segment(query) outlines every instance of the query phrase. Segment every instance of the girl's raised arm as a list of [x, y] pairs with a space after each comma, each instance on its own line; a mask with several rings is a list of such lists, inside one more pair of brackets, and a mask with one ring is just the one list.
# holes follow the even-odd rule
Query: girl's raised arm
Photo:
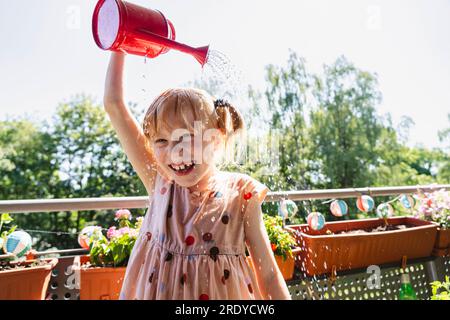
[[144, 185], [149, 195], [152, 196], [154, 191], [154, 185], [156, 174], [156, 162], [152, 150], [148, 148], [143, 130], [124, 102], [123, 93], [123, 74], [125, 54], [118, 52], [112, 52], [106, 76], [104, 99], [104, 107], [117, 134], [121, 145], [131, 164]]

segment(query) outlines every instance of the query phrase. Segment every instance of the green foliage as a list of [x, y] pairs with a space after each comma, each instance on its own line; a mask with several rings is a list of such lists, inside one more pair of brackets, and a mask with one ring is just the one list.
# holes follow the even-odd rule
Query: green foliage
[[[266, 175], [256, 164], [250, 172], [274, 191], [283, 190], [307, 190], [314, 189], [427, 184], [432, 183], [448, 183], [450, 176], [450, 154], [439, 149], [431, 150], [421, 147], [405, 147], [408, 130], [413, 123], [411, 119], [405, 117], [397, 130], [392, 125], [389, 113], [381, 116], [376, 110], [382, 98], [378, 85], [377, 75], [359, 69], [344, 57], [339, 57], [333, 64], [324, 66], [322, 74], [314, 74], [307, 70], [305, 60], [292, 51], [285, 67], [269, 65], [266, 69], [266, 89], [263, 95], [258, 92], [252, 91], [254, 123], [266, 123], [265, 134], [271, 136], [275, 130], [279, 138], [279, 160], [276, 174]], [[327, 220], [335, 220], [329, 212], [329, 205], [316, 201], [310, 203], [312, 209], [325, 213]], [[264, 204], [266, 210], [275, 210], [275, 204]], [[359, 217], [354, 210], [345, 219]], [[442, 139], [447, 139], [447, 130], [440, 133]], [[300, 216], [305, 214], [305, 208], [300, 208]]]
[[6, 242], [7, 236], [16, 230], [17, 226], [14, 226], [9, 229], [10, 230], [2, 231], [3, 224], [10, 224], [14, 219], [7, 213], [2, 213], [0, 216], [0, 253], [3, 247], [3, 246]]
[[315, 159], [320, 159], [320, 166], [318, 166], [318, 183], [327, 188], [363, 187], [373, 184], [373, 169], [377, 164], [378, 158], [375, 154], [375, 150], [384, 130], [389, 130], [383, 123], [381, 118], [376, 112], [375, 106], [381, 99], [381, 94], [377, 88], [377, 80], [375, 76], [367, 72], [358, 69], [344, 58], [340, 56], [333, 65], [324, 67], [324, 76], [315, 76], [313, 92], [316, 103], [310, 112], [311, 124], [309, 131], [309, 137], [313, 142], [310, 149], [311, 157]]
[[55, 164], [58, 168], [60, 174], [63, 178], [62, 185], [66, 193], [60, 197], [84, 197], [88, 195], [91, 197], [121, 194], [136, 194], [144, 192], [144, 189], [127, 160], [125, 155], [121, 149], [115, 133], [105, 112], [101, 106], [95, 105], [90, 98], [81, 96], [68, 103], [62, 104], [58, 107], [51, 131], [51, 135], [58, 147], [58, 151], [55, 156]]
[[7, 213], [2, 213], [0, 217], [0, 232], [2, 232], [2, 230], [3, 224], [7, 224], [11, 223], [14, 219]]
[[[0, 122], [0, 187], [1, 198], [5, 200], [22, 199], [77, 198], [135, 196], [146, 194], [145, 188], [133, 169], [122, 150], [113, 128], [102, 106], [96, 105], [89, 96], [76, 96], [69, 102], [60, 104], [52, 121], [39, 125], [25, 119], [4, 121]], [[104, 225], [112, 223], [110, 210], [98, 210], [96, 211], [77, 211], [42, 213], [22, 213], [15, 216], [16, 222], [25, 229], [52, 231], [56, 233], [41, 233], [29, 231], [37, 241], [36, 250], [43, 250], [54, 248], [78, 248], [77, 234], [87, 223]], [[139, 113], [130, 105], [131, 110], [138, 117]], [[145, 209], [139, 209], [142, 214]], [[73, 236], [64, 233], [73, 233]]]
[[274, 254], [278, 256], [282, 256], [285, 261], [288, 256], [292, 258], [292, 249], [296, 246], [296, 242], [292, 235], [288, 231], [283, 228], [282, 223], [282, 218], [279, 216], [271, 216], [267, 214], [263, 214], [264, 223]]
[[46, 198], [53, 194], [57, 188], [58, 180], [57, 171], [54, 166], [52, 155], [54, 154], [56, 147], [50, 135], [44, 131], [44, 127], [36, 124], [26, 119], [13, 119], [15, 120], [0, 121], [0, 198], [10, 200], [21, 199]]
[[90, 249], [90, 254], [91, 264], [95, 266], [114, 266], [112, 267], [126, 266], [133, 247], [135, 242], [135, 238], [132, 238], [127, 234], [110, 241], [108, 241], [106, 237], [103, 236], [99, 241], [93, 242], [93, 245]]
[[431, 283], [432, 289], [432, 295], [431, 300], [450, 300], [450, 278], [447, 276], [445, 276], [445, 282], [435, 281]]
[[115, 267], [126, 266], [139, 233], [142, 221], [142, 216], [141, 218], [137, 218], [135, 224], [131, 223], [128, 219], [119, 219], [119, 228], [116, 232], [114, 228], [110, 228], [108, 232], [108, 238], [101, 234], [102, 235], [92, 235], [90, 243], [90, 261], [93, 266], [110, 266]]

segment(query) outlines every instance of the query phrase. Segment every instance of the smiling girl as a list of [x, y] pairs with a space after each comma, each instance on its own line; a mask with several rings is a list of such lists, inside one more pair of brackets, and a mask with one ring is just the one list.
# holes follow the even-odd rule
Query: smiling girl
[[[111, 57], [106, 79], [104, 106], [126, 155], [148, 192], [150, 203], [129, 260], [119, 299], [291, 299], [289, 292], [276, 263], [262, 218], [261, 205], [268, 191], [266, 186], [246, 174], [218, 170], [218, 156], [224, 153], [232, 138], [236, 137], [244, 128], [244, 122], [238, 110], [226, 101], [216, 100], [202, 90], [187, 88], [168, 89], [155, 98], [147, 110], [143, 123], [139, 125], [126, 106], [123, 97], [123, 82], [124, 54], [114, 52]], [[245, 256], [246, 246], [255, 267], [250, 267]]]

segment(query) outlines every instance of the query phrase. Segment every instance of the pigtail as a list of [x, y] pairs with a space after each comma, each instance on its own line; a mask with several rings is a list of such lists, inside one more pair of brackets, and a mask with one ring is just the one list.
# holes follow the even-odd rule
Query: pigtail
[[218, 122], [219, 128], [223, 131], [228, 135], [233, 135], [239, 131], [244, 129], [244, 123], [242, 115], [240, 113], [232, 104], [225, 100], [221, 99], [216, 99], [214, 103], [215, 110], [218, 116]]

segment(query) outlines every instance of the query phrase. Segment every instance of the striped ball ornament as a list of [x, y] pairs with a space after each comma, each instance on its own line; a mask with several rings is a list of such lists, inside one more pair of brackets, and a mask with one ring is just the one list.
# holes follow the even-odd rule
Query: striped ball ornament
[[376, 213], [379, 218], [387, 218], [393, 216], [394, 212], [394, 210], [392, 206], [388, 203], [381, 203], [381, 204], [377, 206]]
[[307, 222], [309, 226], [312, 230], [316, 230], [316, 231], [320, 230], [324, 227], [325, 223], [325, 219], [323, 215], [321, 213], [317, 212], [311, 212], [307, 217]]
[[291, 219], [297, 214], [298, 210], [298, 208], [294, 201], [288, 199], [286, 200], [282, 199], [280, 202], [278, 210], [278, 215], [282, 217], [284, 219]]
[[348, 207], [345, 201], [341, 200], [334, 200], [330, 205], [330, 210], [333, 215], [337, 217], [341, 217], [347, 214], [348, 212]]
[[90, 247], [90, 241], [93, 236], [93, 240], [97, 240], [101, 238], [101, 227], [99, 226], [88, 226], [84, 228], [83, 228], [78, 237], [78, 242], [81, 247], [85, 249], [89, 249]]
[[30, 235], [26, 232], [22, 231], [15, 231], [8, 235], [6, 240], [5, 245], [6, 252], [11, 253], [17, 256], [18, 257], [22, 257], [25, 253], [31, 249], [32, 239]]
[[363, 212], [368, 212], [372, 210], [373, 210], [375, 203], [372, 197], [371, 197], [367, 195], [362, 195], [360, 198], [359, 196], [356, 202], [356, 205], [359, 210]]
[[415, 199], [410, 195], [402, 194], [399, 199], [400, 202], [405, 209], [410, 209], [414, 208], [415, 204]]

